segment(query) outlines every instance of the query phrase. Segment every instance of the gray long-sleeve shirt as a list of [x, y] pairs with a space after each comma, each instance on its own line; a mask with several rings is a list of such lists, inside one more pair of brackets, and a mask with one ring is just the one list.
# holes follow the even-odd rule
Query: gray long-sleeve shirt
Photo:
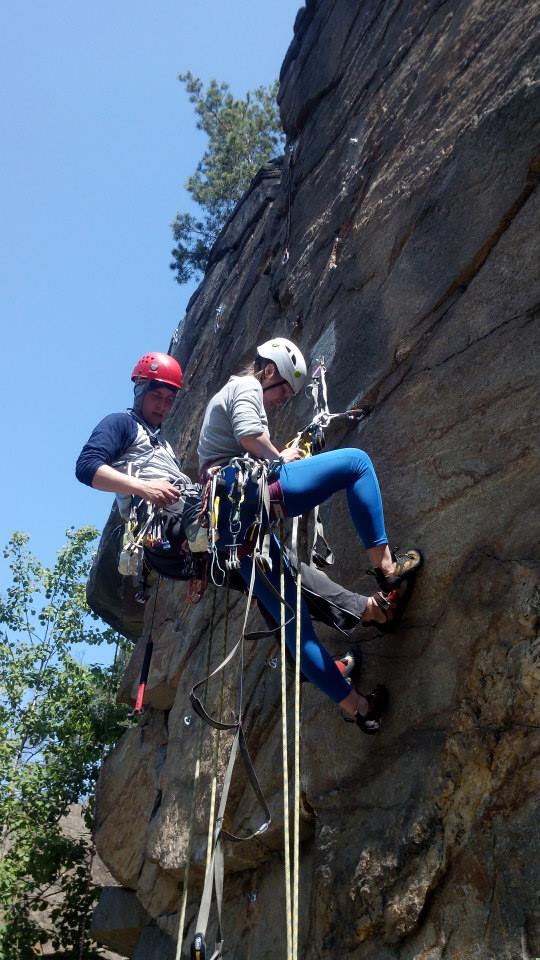
[[240, 438], [268, 433], [268, 422], [263, 403], [263, 391], [260, 383], [254, 376], [249, 375], [241, 377], [232, 377], [210, 401], [206, 410], [199, 438], [198, 451], [200, 466], [210, 463], [226, 463], [235, 456], [242, 455], [245, 451], [240, 442]]

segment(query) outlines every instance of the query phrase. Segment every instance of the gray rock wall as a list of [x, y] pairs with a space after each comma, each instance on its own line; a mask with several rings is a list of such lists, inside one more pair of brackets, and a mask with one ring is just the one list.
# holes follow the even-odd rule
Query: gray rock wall
[[[334, 443], [367, 448], [378, 469], [392, 544], [420, 546], [427, 561], [400, 632], [383, 640], [366, 632], [364, 686], [384, 680], [392, 692], [392, 708], [381, 735], [371, 740], [343, 723], [335, 707], [313, 688], [303, 688], [302, 761], [303, 820], [300, 953], [307, 960], [345, 954], [356, 960], [510, 960], [540, 956], [537, 849], [539, 772], [538, 418], [540, 97], [539, 90], [540, 8], [539, 2], [370, 2], [318, 0], [301, 9], [281, 74], [280, 104], [289, 142], [284, 161], [262, 170], [218, 241], [204, 282], [194, 296], [173, 349], [186, 370], [186, 387], [168, 423], [168, 433], [189, 471], [196, 471], [195, 444], [207, 398], [253, 353], [253, 346], [275, 332], [292, 337], [310, 359], [324, 353], [330, 368], [330, 404], [335, 411], [369, 399], [374, 411], [362, 425], [337, 434]], [[211, 662], [216, 664], [223, 640], [224, 596], [209, 593], [198, 607], [188, 609], [183, 586], [169, 583], [159, 589], [155, 658], [148, 685], [149, 708], [139, 728], [129, 731], [104, 765], [98, 799], [98, 849], [115, 878], [133, 890], [164, 935], [174, 939], [200, 726], [190, 718], [188, 690], [204, 673], [212, 634]], [[263, 640], [247, 651], [246, 680], [249, 739], [275, 819], [269, 833], [252, 844], [228, 850], [225, 917], [226, 957], [264, 960], [284, 955], [280, 769], [279, 672], [265, 665], [272, 644]], [[364, 554], [352, 531], [344, 499], [338, 496], [326, 510], [342, 582], [367, 593]], [[204, 732], [188, 917], [191, 935], [203, 873], [213, 751], [212, 734]], [[231, 818], [240, 829], [257, 816], [250, 794], [237, 779], [231, 797]], [[278, 438], [285, 441], [309, 416], [308, 401], [300, 398], [273, 425]], [[123, 697], [132, 701], [144, 637], [124, 680]], [[339, 639], [321, 631], [333, 653], [343, 649]], [[226, 760], [227, 736], [220, 742], [219, 771]], [[236, 625], [240, 601], [234, 596], [232, 618]]]

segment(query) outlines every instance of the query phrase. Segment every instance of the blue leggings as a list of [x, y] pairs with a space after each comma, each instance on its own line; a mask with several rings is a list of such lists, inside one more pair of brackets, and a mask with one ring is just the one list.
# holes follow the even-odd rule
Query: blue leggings
[[[300, 665], [303, 675], [336, 703], [346, 698], [351, 689], [335, 665], [334, 660], [320, 642], [315, 632], [306, 602], [302, 597], [301, 609]], [[285, 566], [285, 599], [292, 609], [285, 608], [285, 619], [293, 618], [286, 628], [286, 643], [290, 653], [295, 659], [296, 641], [296, 617], [291, 615], [296, 612], [296, 584], [289, 570]], [[258, 570], [255, 577], [254, 594], [278, 626], [281, 622], [282, 606], [277, 598], [271, 593]], [[272, 536], [270, 551], [272, 568], [267, 577], [279, 593], [279, 546], [276, 539]], [[249, 584], [251, 576], [252, 558], [244, 558], [241, 563], [240, 572], [245, 582]]]
[[[350, 513], [357, 532], [366, 549], [387, 543], [381, 495], [376, 475], [370, 459], [366, 453], [355, 448], [327, 452], [308, 459], [283, 465], [279, 472], [279, 480], [283, 492], [285, 508], [288, 516], [296, 516], [308, 511], [341, 489], [346, 491]], [[335, 702], [341, 702], [350, 692], [350, 688], [335, 665], [333, 660], [317, 638], [306, 603], [302, 598], [301, 609], [301, 669], [305, 676]], [[278, 624], [281, 617], [281, 606], [257, 572], [255, 580], [254, 594]], [[272, 537], [271, 552], [272, 570], [268, 578], [279, 592], [279, 547]], [[292, 575], [285, 569], [285, 598], [295, 611], [296, 605], [296, 587]], [[289, 650], [294, 658], [296, 641], [296, 624], [294, 618], [286, 629], [286, 641]], [[252, 559], [246, 558], [241, 563], [241, 576], [249, 584]]]
[[384, 522], [383, 508], [379, 485], [371, 459], [364, 451], [353, 447], [321, 453], [317, 456], [283, 465], [278, 476], [283, 493], [285, 509], [288, 516], [293, 517], [309, 511], [326, 500], [337, 491], [345, 490], [351, 517], [359, 537], [367, 549], [388, 543]]

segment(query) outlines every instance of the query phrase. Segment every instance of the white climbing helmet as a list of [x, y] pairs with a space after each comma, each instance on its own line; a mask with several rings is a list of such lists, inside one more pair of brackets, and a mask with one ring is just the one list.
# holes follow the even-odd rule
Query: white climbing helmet
[[291, 387], [297, 395], [304, 385], [307, 377], [307, 370], [304, 358], [297, 346], [286, 338], [276, 337], [262, 344], [257, 347], [257, 357], [273, 362], [281, 376]]

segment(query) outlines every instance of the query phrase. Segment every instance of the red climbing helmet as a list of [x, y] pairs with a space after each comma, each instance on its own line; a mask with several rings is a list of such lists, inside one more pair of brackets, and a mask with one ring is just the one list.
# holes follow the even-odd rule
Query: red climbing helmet
[[143, 355], [134, 367], [131, 378], [135, 382], [142, 380], [153, 380], [161, 382], [177, 389], [181, 388], [183, 379], [180, 364], [171, 356], [161, 352], [152, 352]]

